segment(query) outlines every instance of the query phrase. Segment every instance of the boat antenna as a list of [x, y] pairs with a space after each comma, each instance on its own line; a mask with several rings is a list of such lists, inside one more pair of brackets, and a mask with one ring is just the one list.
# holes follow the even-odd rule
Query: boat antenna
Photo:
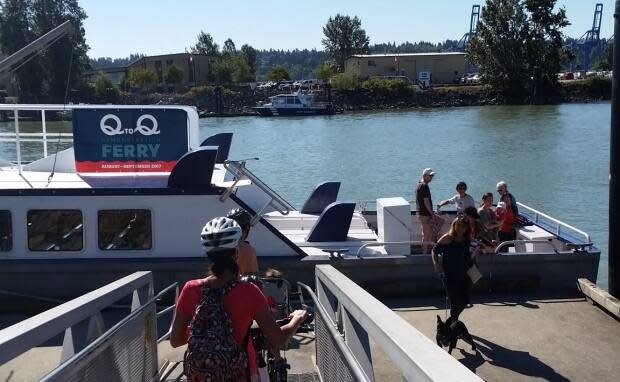
[[57, 154], [58, 154], [61, 137], [61, 128], [64, 123], [64, 118], [66, 111], [66, 104], [67, 106], [69, 88], [72, 71], [75, 48], [76, 47], [72, 46], [67, 77], [65, 90], [63, 107], [61, 117], [61, 124], [59, 128], [57, 140], [55, 149], [53, 165], [52, 170], [49, 176], [47, 181], [46, 188], [49, 186], [55, 173], [55, 168], [57, 161]]

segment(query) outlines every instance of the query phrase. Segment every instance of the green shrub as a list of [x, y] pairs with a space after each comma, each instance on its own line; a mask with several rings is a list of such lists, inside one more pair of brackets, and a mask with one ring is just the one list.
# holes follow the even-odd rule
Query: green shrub
[[113, 83], [110, 79], [103, 74], [98, 77], [94, 87], [96, 97], [100, 100], [104, 102], [114, 102], [118, 99], [119, 91], [117, 87]]
[[362, 84], [363, 88], [374, 92], [392, 95], [403, 95], [408, 94], [412, 91], [412, 87], [406, 80], [402, 79], [388, 79], [377, 77], [372, 77]]
[[343, 73], [339, 73], [331, 78], [331, 83], [332, 87], [336, 90], [355, 90], [360, 88], [358, 77], [354, 75], [347, 75]]

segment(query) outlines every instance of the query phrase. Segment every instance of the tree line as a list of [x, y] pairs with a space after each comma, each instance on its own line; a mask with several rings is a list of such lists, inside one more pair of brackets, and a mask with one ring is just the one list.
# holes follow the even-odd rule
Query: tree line
[[87, 56], [88, 47], [86, 43], [83, 22], [86, 18], [86, 14], [78, 4], [78, 0], [4, 0], [0, 5], [0, 49], [5, 54], [12, 54], [69, 19], [72, 23], [76, 31], [72, 36], [64, 37], [55, 43], [53, 47], [32, 58], [13, 73], [21, 101], [26, 102], [63, 102], [67, 97], [68, 89], [75, 89], [84, 86], [83, 73], [89, 66], [89, 60]]
[[[574, 56], [568, 49], [563, 30], [569, 24], [565, 9], [556, 7], [557, 0], [486, 0], [476, 34], [466, 48], [466, 59], [480, 70], [483, 80], [513, 103], [552, 96], [558, 89], [557, 75]], [[454, 49], [457, 43], [454, 39], [436, 43], [422, 41], [397, 44], [390, 42], [372, 45], [359, 17], [338, 14], [329, 18], [323, 28], [322, 50], [258, 50], [245, 43], [240, 48], [229, 38], [220, 46], [211, 34], [201, 31], [190, 49], [192, 53], [208, 56], [211, 64], [207, 82], [226, 85], [264, 80], [298, 79], [316, 77], [326, 79], [343, 72], [346, 59], [353, 54], [437, 52]], [[0, 2], [0, 49], [6, 54], [11, 54], [66, 20], [71, 20], [76, 28], [76, 34], [60, 40], [51, 48], [34, 57], [14, 73], [20, 97], [25, 102], [62, 102], [69, 88], [77, 93], [88, 88], [83, 75], [86, 70], [126, 65], [142, 56], [138, 54], [119, 59], [106, 58], [88, 59], [83, 22], [87, 16], [76, 0], [5, 0]], [[125, 84], [138, 86], [155, 82], [154, 74], [144, 69], [135, 69], [126, 77]], [[169, 67], [164, 77], [167, 83], [175, 84], [181, 81], [182, 73], [179, 68]], [[608, 47], [600, 66], [611, 66], [611, 47]], [[94, 89], [109, 89], [110, 82], [102, 79]]]

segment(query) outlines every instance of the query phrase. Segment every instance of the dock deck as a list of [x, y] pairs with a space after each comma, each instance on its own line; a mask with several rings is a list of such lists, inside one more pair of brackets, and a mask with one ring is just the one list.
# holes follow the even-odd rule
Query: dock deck
[[[582, 297], [553, 297], [528, 294], [494, 294], [473, 295], [473, 306], [465, 310], [461, 317], [466, 324], [478, 347], [478, 354], [474, 353], [466, 343], [459, 341], [452, 355], [468, 368], [486, 381], [616, 381], [620, 370], [620, 322]], [[442, 296], [418, 298], [395, 298], [384, 300], [385, 304], [421, 332], [434, 341], [436, 329], [436, 314], [445, 319], [445, 301]], [[292, 366], [290, 373], [293, 381], [302, 380], [313, 381], [300, 376], [308, 377], [315, 372], [312, 361], [314, 357], [314, 342], [311, 336], [303, 334], [291, 340], [291, 348], [286, 355]], [[402, 381], [400, 374], [395, 372], [388, 358], [373, 346], [373, 359], [376, 381]], [[182, 361], [183, 350], [172, 349], [166, 344], [160, 344], [160, 359]]]
[[[452, 355], [481, 378], [488, 381], [532, 381], [539, 380], [562, 381], [615, 381], [620, 373], [620, 322], [582, 297], [552, 297], [548, 295], [483, 293], [472, 296], [473, 306], [465, 311], [461, 317], [474, 337], [479, 349], [477, 354], [471, 351], [468, 345], [460, 341]], [[37, 380], [57, 364], [60, 354], [60, 342], [52, 341], [47, 346], [35, 348], [0, 367], [0, 380], [13, 382]], [[395, 298], [383, 300], [385, 304], [430, 339], [434, 341], [437, 313], [444, 319], [445, 299], [441, 296], [418, 298]], [[290, 381], [313, 381], [316, 371], [313, 364], [315, 355], [314, 340], [310, 334], [301, 334], [292, 340], [290, 350], [285, 354], [292, 366]], [[381, 353], [371, 342], [372, 355], [376, 381], [403, 381], [385, 354]], [[159, 345], [160, 366], [166, 360], [181, 362], [184, 348], [173, 349], [165, 342]], [[16, 316], [0, 323], [0, 328], [17, 321]], [[176, 371], [181, 372], [180, 364]]]

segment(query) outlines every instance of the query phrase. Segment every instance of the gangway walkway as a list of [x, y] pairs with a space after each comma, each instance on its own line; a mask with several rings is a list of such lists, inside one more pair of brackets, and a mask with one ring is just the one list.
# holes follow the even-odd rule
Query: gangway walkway
[[[316, 293], [304, 286], [306, 296], [313, 298], [315, 309], [315, 332], [294, 336], [285, 355], [291, 365], [289, 381], [399, 381], [527, 381], [544, 380], [615, 381], [620, 372], [617, 356], [620, 352], [620, 320], [594, 306], [582, 296], [558, 296], [523, 294], [479, 293], [473, 297], [473, 306], [465, 310], [460, 319], [467, 323], [480, 352], [472, 352], [468, 345], [459, 342], [451, 355], [434, 343], [436, 316], [445, 317], [445, 298], [438, 296], [377, 300], [330, 265], [319, 265], [315, 273]], [[167, 375], [166, 380], [181, 380], [183, 348], [171, 349], [166, 341], [157, 344], [159, 335], [166, 332], [170, 321], [158, 320], [158, 316], [171, 314], [172, 306], [157, 312], [157, 302], [163, 294], [178, 291], [175, 284], [154, 296], [151, 272], [138, 272], [88, 294], [0, 331], [0, 380], [11, 381], [33, 380], [56, 381], [159, 381], [166, 367], [176, 364], [175, 372]], [[108, 326], [102, 310], [111, 307], [123, 315]], [[63, 338], [61, 346], [50, 346], [49, 341], [59, 334]]]

